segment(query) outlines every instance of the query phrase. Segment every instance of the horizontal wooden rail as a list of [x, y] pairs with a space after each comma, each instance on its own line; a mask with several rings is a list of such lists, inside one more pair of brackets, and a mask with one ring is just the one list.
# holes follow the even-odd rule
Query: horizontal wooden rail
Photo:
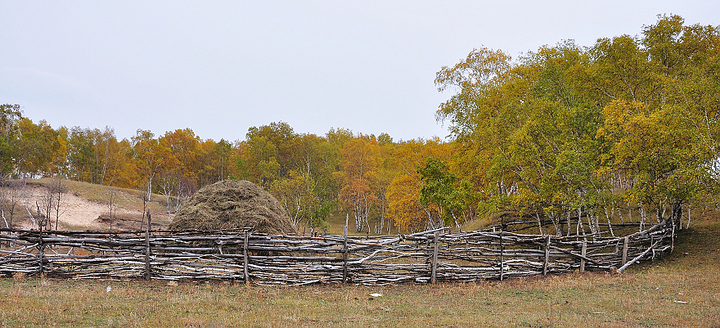
[[121, 232], [97, 231], [45, 231], [0, 229], [0, 276], [10, 276], [16, 273], [35, 274], [41, 272], [49, 276], [82, 279], [119, 279], [146, 278], [163, 280], [206, 279], [233, 280], [261, 285], [301, 285], [319, 283], [393, 284], [414, 282], [453, 281], [466, 282], [545, 274], [556, 274], [576, 271], [622, 271], [628, 266], [670, 249], [674, 230], [664, 221], [646, 230], [619, 237], [601, 237], [597, 234], [568, 236], [523, 234], [495, 229], [464, 232], [451, 232], [446, 228], [410, 234], [372, 237], [361, 237], [329, 235], [312, 237], [293, 235], [264, 235], [244, 229], [216, 231], [143, 231]]

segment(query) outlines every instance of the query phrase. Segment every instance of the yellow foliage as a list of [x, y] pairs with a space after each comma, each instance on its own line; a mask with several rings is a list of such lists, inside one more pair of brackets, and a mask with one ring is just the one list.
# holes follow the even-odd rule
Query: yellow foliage
[[405, 231], [423, 228], [427, 222], [428, 214], [426, 210], [419, 202], [421, 181], [416, 177], [403, 174], [396, 177], [392, 182], [388, 188], [388, 217], [395, 222], [396, 226]]

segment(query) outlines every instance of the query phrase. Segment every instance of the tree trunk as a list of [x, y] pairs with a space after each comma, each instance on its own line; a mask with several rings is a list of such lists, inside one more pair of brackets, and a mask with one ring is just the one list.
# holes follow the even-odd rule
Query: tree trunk
[[543, 230], [541, 217], [540, 216], [538, 211], [535, 211], [535, 215], [537, 220], [539, 231], [540, 234], [543, 235], [545, 234]]

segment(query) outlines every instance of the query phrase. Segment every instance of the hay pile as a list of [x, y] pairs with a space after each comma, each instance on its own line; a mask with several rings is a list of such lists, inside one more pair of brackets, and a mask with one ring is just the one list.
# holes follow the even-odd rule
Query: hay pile
[[181, 207], [170, 225], [170, 230], [183, 230], [187, 229], [212, 230], [252, 227], [254, 232], [276, 234], [297, 233], [285, 211], [274, 197], [249, 181], [222, 181], [202, 188]]

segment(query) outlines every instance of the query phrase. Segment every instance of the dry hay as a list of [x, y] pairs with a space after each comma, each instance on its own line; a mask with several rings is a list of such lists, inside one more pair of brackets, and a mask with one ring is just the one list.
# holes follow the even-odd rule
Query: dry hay
[[188, 229], [209, 230], [232, 229], [250, 227], [256, 232], [274, 234], [297, 233], [285, 211], [274, 197], [249, 181], [232, 181], [228, 180], [215, 183], [202, 188], [181, 207], [170, 225], [170, 230], [184, 230]]

